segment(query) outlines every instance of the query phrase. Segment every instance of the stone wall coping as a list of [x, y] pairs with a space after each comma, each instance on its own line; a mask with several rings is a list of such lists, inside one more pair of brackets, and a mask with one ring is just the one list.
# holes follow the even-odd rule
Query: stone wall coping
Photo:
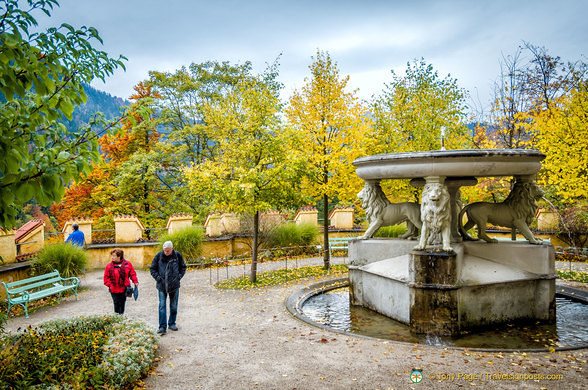
[[45, 226], [45, 221], [38, 219], [34, 219], [29, 221], [22, 226], [18, 229], [15, 234], [15, 242], [20, 243], [18, 242], [24, 241], [34, 234], [38, 232], [40, 228]]
[[168, 217], [168, 220], [166, 224], [166, 228], [170, 229], [169, 228], [172, 222], [177, 221], [187, 221], [187, 220], [191, 221], [193, 220], [193, 216], [190, 214], [176, 214]]
[[146, 229], [140, 220], [136, 215], [117, 215], [119, 216], [114, 216], [114, 222], [132, 222], [130, 221], [136, 222], [139, 226], [141, 230], [142, 230]]
[[2, 273], [11, 271], [19, 269], [30, 268], [32, 264], [32, 260], [28, 260], [23, 262], [0, 265], [0, 273]]
[[62, 232], [66, 232], [68, 226], [75, 224], [73, 223], [78, 223], [78, 225], [82, 225], [93, 224], [94, 220], [91, 218], [71, 218], [67, 220], [66, 220], [62, 229]]
[[306, 214], [318, 214], [318, 210], [315, 208], [311, 206], [307, 206], [299, 209], [296, 213], [294, 217], [294, 220], [296, 220], [299, 215]]
[[331, 212], [329, 215], [329, 218], [332, 218], [335, 213], [338, 212], [354, 212], [354, 209], [350, 207], [335, 207]]

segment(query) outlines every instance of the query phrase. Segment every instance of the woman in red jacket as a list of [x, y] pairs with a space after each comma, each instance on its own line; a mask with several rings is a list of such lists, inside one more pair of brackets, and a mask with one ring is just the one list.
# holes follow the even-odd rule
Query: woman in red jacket
[[126, 298], [126, 288], [131, 286], [130, 279], [135, 285], [139, 284], [136, 273], [132, 264], [128, 261], [124, 259], [124, 252], [120, 249], [114, 249], [110, 252], [111, 256], [111, 262], [107, 264], [104, 274], [104, 285], [108, 287], [113, 300], [115, 313], [123, 315], [124, 313]]

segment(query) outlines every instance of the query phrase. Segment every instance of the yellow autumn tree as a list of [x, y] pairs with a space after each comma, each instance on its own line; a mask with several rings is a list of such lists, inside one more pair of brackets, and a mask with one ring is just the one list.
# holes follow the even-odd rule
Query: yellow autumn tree
[[[587, 69], [586, 64], [580, 61], [572, 62], [564, 62], [560, 57], [549, 54], [545, 48], [524, 42], [513, 55], [503, 57], [500, 66], [500, 74], [495, 86], [495, 95], [489, 116], [482, 127], [476, 130], [476, 146], [487, 148], [529, 148], [542, 150], [547, 155], [539, 178], [547, 191], [547, 196], [557, 203], [573, 203], [585, 195], [582, 195], [585, 179], [585, 162], [583, 149], [586, 122], [581, 115], [586, 111], [585, 96], [585, 76]], [[500, 179], [494, 178], [485, 189], [498, 197], [506, 196], [510, 188], [511, 179]]]
[[290, 133], [291, 148], [296, 160], [305, 162], [305, 174], [302, 184], [303, 192], [323, 202], [324, 250], [324, 266], [329, 269], [330, 263], [328, 244], [328, 231], [329, 199], [337, 198], [344, 202], [352, 202], [363, 184], [357, 176], [352, 162], [357, 158], [362, 156], [370, 126], [370, 120], [367, 114], [367, 109], [359, 101], [354, 92], [347, 92], [349, 77], [340, 75], [336, 64], [327, 52], [318, 51], [309, 68], [312, 76], [305, 79], [305, 86], [293, 93], [285, 110]]
[[284, 135], [279, 116], [280, 109], [279, 92], [281, 85], [277, 81], [277, 63], [260, 76], [252, 75], [249, 68], [243, 68], [235, 83], [227, 88], [215, 98], [205, 103], [202, 107], [203, 124], [209, 137], [209, 142], [214, 145], [214, 152], [207, 160], [183, 169], [191, 193], [197, 195], [206, 193], [213, 208], [253, 215], [252, 264], [250, 278], [251, 282], [255, 282], [257, 273], [257, 258], [259, 239], [259, 211], [290, 207], [298, 203], [298, 196], [296, 172], [288, 156]]
[[588, 152], [588, 118], [586, 114], [588, 110], [588, 81], [584, 80], [572, 91], [554, 101], [549, 110], [544, 111], [536, 117], [535, 122], [539, 149], [546, 154], [540, 179], [549, 196], [560, 201], [565, 204], [570, 204], [580, 201], [586, 201], [588, 194]]

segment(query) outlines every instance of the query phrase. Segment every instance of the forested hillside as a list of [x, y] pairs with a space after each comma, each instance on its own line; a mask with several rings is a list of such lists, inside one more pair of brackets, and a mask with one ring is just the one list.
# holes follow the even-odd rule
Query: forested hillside
[[82, 124], [87, 124], [89, 120], [96, 112], [100, 112], [104, 115], [106, 119], [111, 119], [119, 115], [121, 107], [130, 104], [121, 98], [113, 96], [105, 92], [97, 90], [88, 84], [84, 84], [84, 90], [87, 96], [87, 101], [85, 104], [75, 108], [71, 120], [64, 119], [63, 122], [69, 131], [76, 132]]

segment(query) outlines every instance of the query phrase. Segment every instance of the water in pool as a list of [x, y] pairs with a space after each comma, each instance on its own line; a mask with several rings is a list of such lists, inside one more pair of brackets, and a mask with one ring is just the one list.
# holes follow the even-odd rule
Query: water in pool
[[332, 291], [316, 295], [308, 299], [302, 307], [303, 314], [315, 322], [329, 327], [333, 329], [362, 335], [405, 342], [444, 346], [497, 349], [536, 349], [579, 346], [588, 344], [588, 329], [586, 325], [588, 317], [588, 306], [565, 298], [556, 297], [556, 322], [552, 324], [547, 324], [536, 322], [521, 324], [508, 324], [496, 327], [474, 330], [464, 333], [458, 337], [441, 337], [429, 335], [416, 335], [411, 333], [406, 325], [362, 307], [349, 305], [349, 288], [341, 288]]

